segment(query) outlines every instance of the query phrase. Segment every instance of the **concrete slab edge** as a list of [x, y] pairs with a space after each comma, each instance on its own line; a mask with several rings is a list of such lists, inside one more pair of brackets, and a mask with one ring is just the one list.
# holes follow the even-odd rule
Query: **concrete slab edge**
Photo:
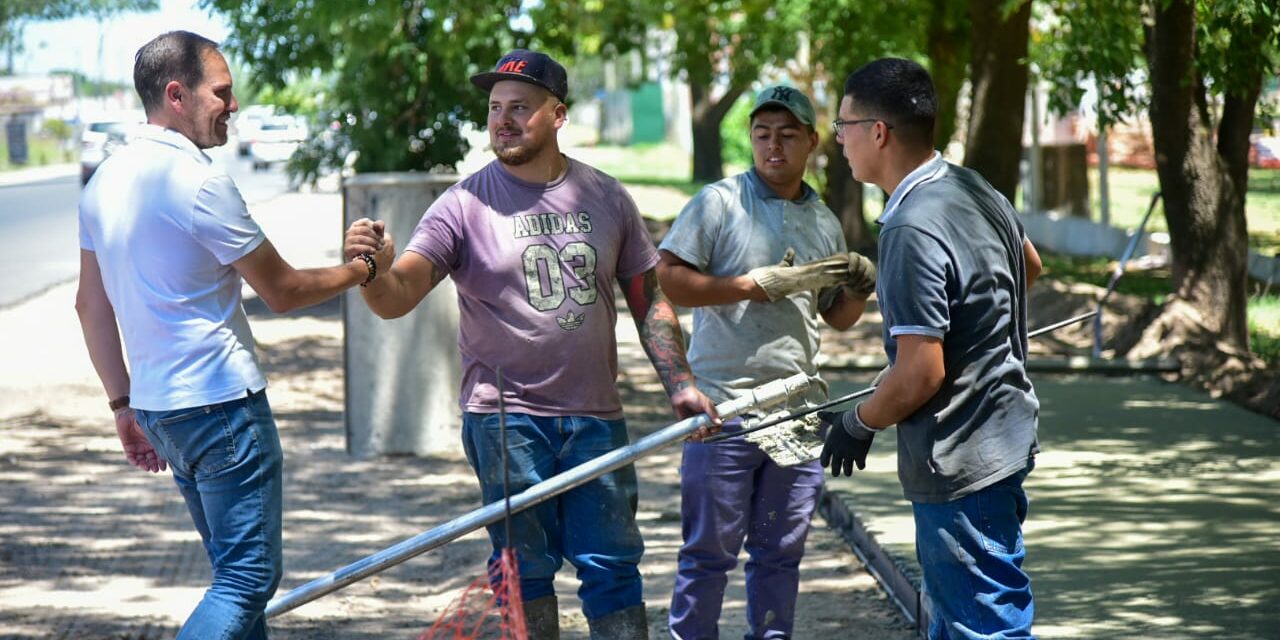
[[[1121, 374], [1176, 372], [1181, 369], [1177, 360], [1170, 358], [1136, 359], [1105, 359], [1082, 356], [1055, 358], [1030, 358], [1027, 363], [1028, 370], [1035, 372], [1083, 372]], [[845, 358], [833, 358], [821, 363], [819, 369], [831, 371], [880, 371], [888, 362], [883, 356], [856, 356]]]
[[825, 486], [819, 501], [819, 511], [827, 521], [845, 540], [855, 554], [910, 623], [915, 625], [919, 636], [924, 638], [929, 625], [928, 613], [921, 599], [921, 589], [918, 577], [914, 578], [904, 569], [904, 561], [878, 543], [874, 536], [866, 527], [855, 507], [852, 497], [846, 493], [831, 489]]

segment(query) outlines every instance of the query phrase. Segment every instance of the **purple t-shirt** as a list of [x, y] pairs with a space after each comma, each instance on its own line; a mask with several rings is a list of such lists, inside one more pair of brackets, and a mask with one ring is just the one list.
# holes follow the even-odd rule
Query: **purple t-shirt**
[[426, 212], [405, 249], [422, 255], [453, 278], [458, 291], [460, 315], [459, 345], [463, 370], [460, 404], [465, 412], [497, 412], [496, 367], [503, 368], [506, 405], [510, 410], [545, 416], [584, 415], [616, 420], [623, 414], [615, 383], [617, 374], [614, 280], [640, 275], [656, 265], [659, 258], [632, 199], [616, 180], [585, 164], [570, 159], [566, 175], [551, 184], [533, 184], [514, 178], [496, 161], [446, 191]]

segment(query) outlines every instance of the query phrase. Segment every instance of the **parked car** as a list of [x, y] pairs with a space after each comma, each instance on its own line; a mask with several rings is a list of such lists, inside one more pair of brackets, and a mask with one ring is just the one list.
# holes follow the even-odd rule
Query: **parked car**
[[237, 152], [240, 157], [248, 157], [250, 150], [250, 146], [258, 138], [260, 129], [263, 122], [276, 116], [276, 107], [269, 105], [251, 105], [242, 108], [237, 112], [234, 122], [237, 141]]
[[81, 134], [80, 157], [82, 185], [86, 184], [101, 163], [117, 148], [127, 143], [137, 127], [145, 122], [145, 114], [139, 111], [129, 111], [99, 116], [85, 121]]
[[258, 127], [257, 134], [249, 147], [249, 154], [254, 170], [265, 170], [272, 164], [286, 161], [307, 137], [307, 127], [303, 119], [295, 116], [274, 116], [263, 121]]

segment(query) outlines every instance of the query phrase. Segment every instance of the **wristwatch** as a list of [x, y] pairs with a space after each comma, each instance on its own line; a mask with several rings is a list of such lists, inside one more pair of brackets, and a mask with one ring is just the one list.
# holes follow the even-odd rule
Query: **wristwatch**
[[109, 401], [108, 406], [113, 412], [129, 407], [130, 396], [126, 394]]

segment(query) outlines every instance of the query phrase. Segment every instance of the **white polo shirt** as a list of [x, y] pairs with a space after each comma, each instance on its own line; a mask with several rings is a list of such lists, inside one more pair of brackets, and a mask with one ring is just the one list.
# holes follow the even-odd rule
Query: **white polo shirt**
[[123, 336], [131, 378], [131, 406], [150, 411], [172, 410], [225, 402], [267, 386], [255, 356], [252, 334], [241, 302], [241, 277], [230, 264], [258, 247], [266, 239], [230, 177], [211, 165], [211, 159], [181, 133], [147, 124], [134, 140], [104, 161], [84, 190], [79, 205], [80, 247], [95, 253], [109, 300], [114, 308]]

